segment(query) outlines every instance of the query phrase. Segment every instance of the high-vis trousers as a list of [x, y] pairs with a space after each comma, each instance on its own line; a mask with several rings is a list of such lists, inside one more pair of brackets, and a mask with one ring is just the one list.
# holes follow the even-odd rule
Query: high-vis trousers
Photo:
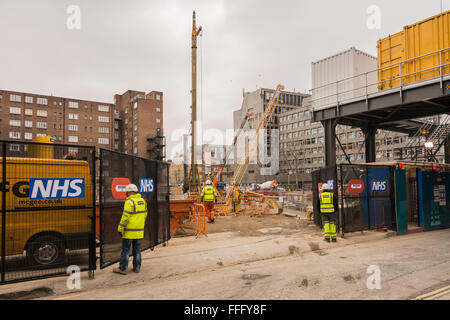
[[322, 213], [322, 220], [324, 228], [324, 233], [325, 239], [337, 239], [336, 228], [336, 214], [334, 213], [330, 214], [326, 214]]
[[206, 201], [203, 203], [205, 208], [206, 214], [206, 215], [208, 218], [208, 222], [212, 222], [210, 221], [214, 220], [214, 201]]

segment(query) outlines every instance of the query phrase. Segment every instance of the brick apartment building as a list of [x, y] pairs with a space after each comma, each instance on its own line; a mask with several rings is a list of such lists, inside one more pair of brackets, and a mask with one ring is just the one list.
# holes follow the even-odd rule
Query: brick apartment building
[[144, 92], [129, 90], [121, 95], [116, 94], [114, 97], [115, 113], [114, 124], [114, 150], [119, 150], [125, 153], [139, 156], [147, 158], [162, 158], [165, 150], [155, 150], [155, 145], [149, 139], [158, 139], [158, 142], [163, 140], [163, 92], [153, 91], [147, 94]]
[[0, 90], [0, 139], [5, 140], [31, 141], [38, 136], [53, 136], [56, 143], [93, 146], [119, 151], [147, 158], [151, 156], [148, 150], [148, 138], [153, 138], [158, 134], [162, 136], [162, 130], [163, 122], [162, 117], [163, 109], [161, 92], [151, 92], [147, 94], [135, 91], [128, 91], [122, 95], [115, 95], [115, 103], [100, 102], [4, 90]]

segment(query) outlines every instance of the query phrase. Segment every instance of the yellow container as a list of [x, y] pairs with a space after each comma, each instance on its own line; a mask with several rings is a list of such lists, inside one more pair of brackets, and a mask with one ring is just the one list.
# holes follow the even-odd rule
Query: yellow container
[[[442, 13], [411, 25], [405, 26], [401, 32], [389, 36], [378, 41], [377, 47], [378, 51], [378, 68], [383, 69], [379, 71], [379, 89], [384, 90], [409, 84], [416, 82], [439, 77], [440, 73], [439, 65], [442, 64], [450, 63], [450, 50], [445, 50], [441, 54], [441, 57], [439, 53], [430, 54], [450, 47], [450, 11]], [[442, 68], [442, 75], [450, 74], [450, 66], [446, 66]], [[402, 62], [401, 65], [390, 66]], [[403, 61], [412, 59], [411, 61], [403, 62]], [[401, 83], [399, 77], [402, 76]]]
[[[54, 150], [53, 146], [35, 145], [29, 145], [28, 147], [27, 156], [30, 158], [51, 159], [55, 158], [54, 157]], [[54, 144], [54, 138], [51, 136], [37, 136], [39, 137], [35, 137], [32, 141], [34, 142], [50, 144]]]

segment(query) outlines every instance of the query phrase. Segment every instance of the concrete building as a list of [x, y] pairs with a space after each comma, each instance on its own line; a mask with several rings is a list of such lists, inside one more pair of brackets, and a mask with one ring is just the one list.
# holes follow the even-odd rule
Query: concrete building
[[146, 95], [142, 92], [128, 91], [122, 95], [115, 95], [115, 103], [102, 102], [68, 98], [12, 91], [0, 90], [0, 139], [7, 140], [30, 141], [37, 136], [53, 136], [56, 143], [92, 146], [123, 152], [147, 158], [151, 155], [147, 150], [148, 143], [147, 139], [158, 135], [162, 136], [163, 120], [163, 100], [161, 92], [151, 92]]
[[[278, 173], [278, 163], [276, 163], [277, 170], [271, 174], [264, 172], [262, 163], [269, 163], [274, 156], [278, 157], [279, 153], [279, 141], [278, 133], [280, 121], [279, 120], [280, 115], [292, 110], [298, 110], [302, 105], [303, 99], [309, 95], [296, 92], [283, 91], [281, 93], [280, 100], [272, 118], [268, 124], [266, 134], [264, 138], [265, 147], [263, 159], [258, 158], [260, 163], [253, 162], [249, 165], [247, 174], [243, 178], [242, 184], [258, 183], [262, 183], [269, 180], [277, 179]], [[249, 133], [251, 129], [256, 129], [261, 120], [269, 102], [275, 90], [262, 88], [253, 92], [244, 92], [242, 107], [233, 113], [233, 123], [235, 132], [239, 129], [247, 113], [252, 113], [254, 114], [247, 122], [244, 127], [244, 131], [238, 141], [238, 145], [234, 152], [234, 162], [235, 166], [239, 165], [245, 158], [245, 150], [249, 150], [245, 146], [245, 136]], [[271, 145], [273, 141], [276, 145]]]
[[[311, 173], [316, 170], [325, 166], [324, 128], [320, 122], [311, 122], [311, 98], [304, 99], [304, 106], [299, 110], [295, 110], [284, 113], [280, 117], [280, 176], [278, 182], [293, 189], [303, 188], [310, 191], [312, 178]], [[336, 135], [342, 145], [343, 150], [336, 141], [337, 155], [336, 163], [348, 163], [348, 159], [353, 163], [365, 163], [365, 150], [364, 146], [365, 134], [358, 128], [352, 128], [347, 126], [339, 125], [336, 128]], [[379, 130], [376, 139], [376, 154], [377, 162], [390, 161], [395, 159], [395, 150], [404, 146], [407, 142], [408, 137], [404, 134]]]

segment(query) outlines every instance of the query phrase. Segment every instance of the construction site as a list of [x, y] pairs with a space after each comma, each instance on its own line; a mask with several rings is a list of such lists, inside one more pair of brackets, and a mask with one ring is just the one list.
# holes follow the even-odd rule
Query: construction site
[[[205, 31], [193, 10], [191, 41], [191, 77], [189, 134], [183, 136], [183, 153], [176, 159], [165, 159], [166, 142], [160, 127], [151, 128], [157, 135], [143, 136], [149, 153], [137, 151], [139, 138], [110, 148], [57, 139], [57, 134], [36, 135], [32, 140], [1, 140], [2, 204], [1, 223], [0, 300], [212, 300], [362, 300], [450, 300], [450, 280], [448, 244], [450, 233], [450, 10], [416, 21], [374, 43], [379, 54], [375, 57], [354, 47], [311, 63], [312, 89], [304, 93], [287, 90], [281, 79], [271, 87], [243, 93], [242, 107], [233, 112], [233, 137], [230, 144], [197, 143], [202, 132], [198, 125], [198, 41]], [[138, 121], [133, 110], [141, 110], [141, 103], [159, 103], [159, 91], [135, 94], [129, 90], [107, 109], [102, 103], [97, 110], [111, 113], [110, 132], [112, 146], [115, 132], [127, 131], [126, 136], [143, 129], [153, 116]], [[124, 207], [130, 196], [131, 185], [145, 202], [145, 227], [129, 231], [144, 231], [139, 240], [143, 266], [136, 271], [134, 245], [129, 255], [130, 267], [126, 270], [113, 269], [123, 262], [123, 216], [128, 212], [131, 216], [141, 213], [135, 206], [131, 214]], [[26, 103], [28, 97], [4, 92], [0, 97], [0, 103]]]

